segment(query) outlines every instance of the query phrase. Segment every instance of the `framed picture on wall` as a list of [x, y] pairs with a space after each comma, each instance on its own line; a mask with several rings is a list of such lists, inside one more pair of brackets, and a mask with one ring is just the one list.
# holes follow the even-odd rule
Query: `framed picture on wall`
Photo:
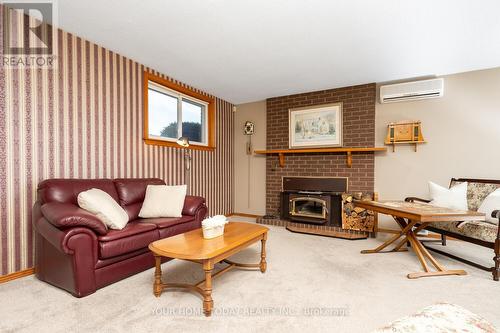
[[321, 147], [339, 147], [343, 145], [342, 124], [342, 103], [329, 104], [289, 109], [289, 149]]

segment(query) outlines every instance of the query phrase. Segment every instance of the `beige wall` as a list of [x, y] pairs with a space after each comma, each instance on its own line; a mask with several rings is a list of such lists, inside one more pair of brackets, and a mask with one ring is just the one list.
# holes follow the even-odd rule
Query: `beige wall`
[[255, 124], [255, 134], [251, 137], [253, 149], [266, 149], [266, 101], [260, 101], [251, 103], [237, 105], [234, 120], [234, 180], [235, 184], [234, 199], [234, 211], [238, 213], [261, 215], [265, 215], [265, 199], [266, 191], [265, 187], [266, 175], [266, 160], [264, 156], [246, 154], [246, 143], [249, 138], [243, 134], [243, 126], [246, 120], [251, 121]]
[[[500, 179], [500, 68], [445, 76], [445, 94], [442, 98], [408, 102], [376, 105], [376, 146], [384, 146], [387, 123], [404, 120], [422, 120], [423, 135], [428, 143], [418, 146], [418, 152], [414, 152], [413, 146], [398, 145], [394, 154], [389, 146], [388, 153], [377, 153], [375, 160], [375, 188], [381, 199], [402, 199], [408, 195], [427, 197], [427, 182], [430, 180], [447, 187], [450, 177], [471, 177]], [[254, 149], [266, 147], [266, 108], [265, 101], [238, 105], [235, 120], [235, 212], [258, 214], [265, 214], [265, 159], [255, 155], [248, 157], [245, 153], [245, 138], [241, 129], [245, 120], [250, 120], [256, 122], [256, 133], [253, 137]], [[250, 159], [250, 206], [248, 206], [248, 159]], [[382, 224], [390, 220], [381, 217]]]
[[375, 167], [375, 190], [378, 191], [381, 199], [401, 199], [408, 195], [426, 197], [428, 193], [427, 182], [430, 180], [447, 187], [450, 177], [468, 177], [500, 179], [500, 68], [444, 76], [444, 98], [376, 105], [376, 146], [383, 146], [387, 123], [404, 120], [422, 120], [423, 136], [428, 143], [419, 145], [418, 152], [414, 152], [413, 146], [399, 145], [394, 153], [389, 149], [387, 153], [376, 154]]

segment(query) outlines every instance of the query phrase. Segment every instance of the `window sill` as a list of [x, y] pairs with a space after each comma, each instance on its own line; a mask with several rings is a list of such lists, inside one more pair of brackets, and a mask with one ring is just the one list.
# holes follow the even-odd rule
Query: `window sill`
[[214, 151], [216, 147], [212, 146], [208, 146], [192, 144], [188, 147], [184, 148], [179, 145], [175, 142], [169, 141], [160, 140], [148, 139], [144, 139], [144, 143], [148, 145], [152, 145], [163, 146], [172, 147], [182, 149], [200, 150], [207, 151]]

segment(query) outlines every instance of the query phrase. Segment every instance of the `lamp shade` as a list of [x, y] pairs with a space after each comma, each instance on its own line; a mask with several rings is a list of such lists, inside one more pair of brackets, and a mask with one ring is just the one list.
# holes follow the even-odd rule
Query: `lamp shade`
[[179, 145], [183, 147], [188, 147], [190, 146], [189, 139], [187, 137], [181, 136], [183, 137], [178, 138], [176, 142]]

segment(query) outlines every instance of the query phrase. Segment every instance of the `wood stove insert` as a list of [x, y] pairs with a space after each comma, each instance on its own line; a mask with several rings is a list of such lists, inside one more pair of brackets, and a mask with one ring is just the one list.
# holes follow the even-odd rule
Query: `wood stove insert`
[[336, 227], [342, 227], [342, 221], [341, 214], [342, 212], [342, 194], [348, 191], [348, 178], [297, 177], [283, 177], [281, 197], [281, 219], [295, 222]]

